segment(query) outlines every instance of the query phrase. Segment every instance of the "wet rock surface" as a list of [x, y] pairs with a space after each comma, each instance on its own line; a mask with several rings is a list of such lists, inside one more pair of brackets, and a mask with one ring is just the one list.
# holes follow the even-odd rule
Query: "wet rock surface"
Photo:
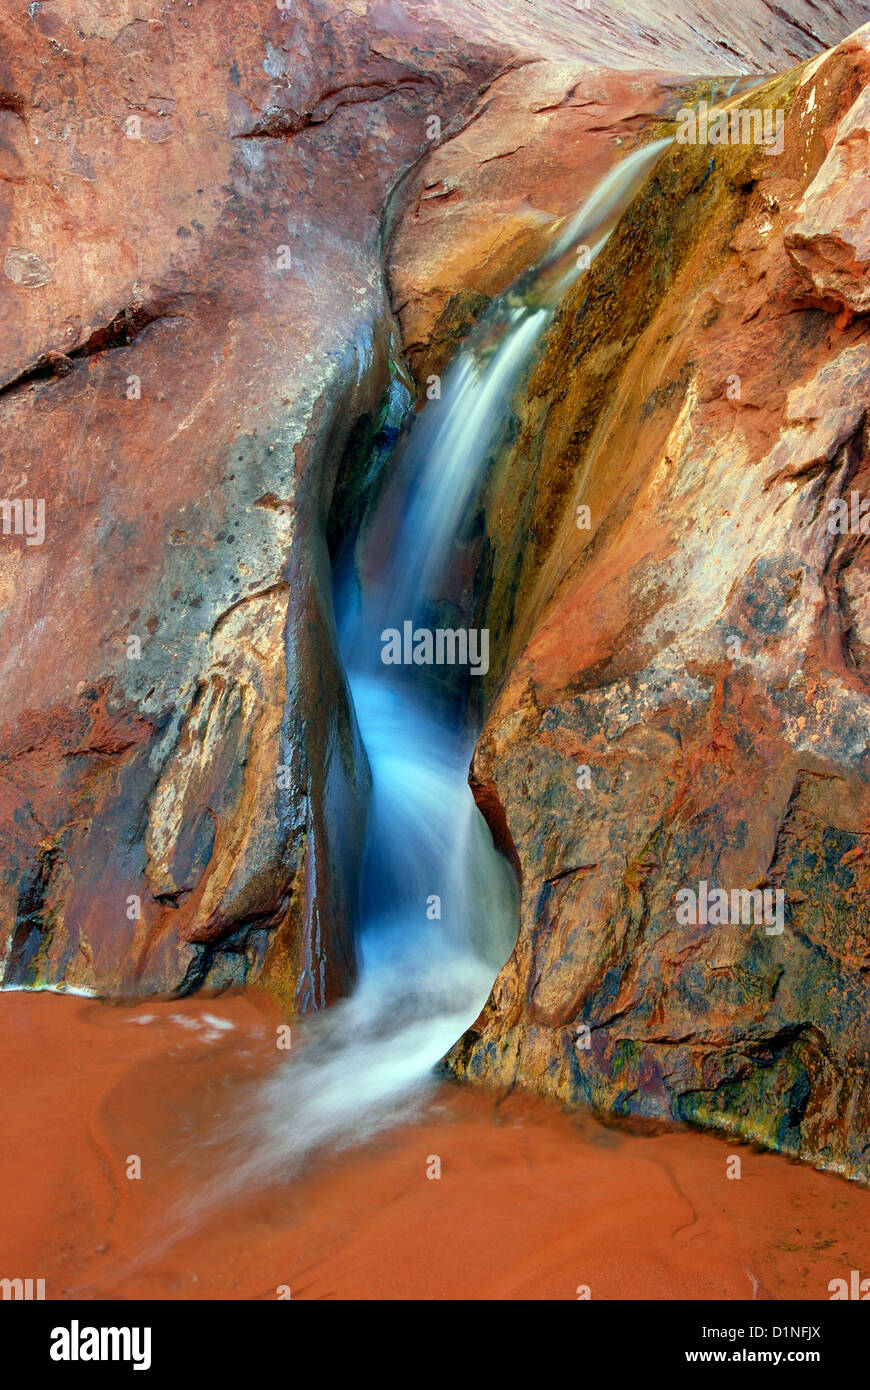
[[344, 993], [354, 970], [353, 907], [368, 778], [335, 649], [325, 528], [332, 489], [354, 421], [377, 408], [388, 383], [392, 328], [379, 262], [380, 224], [389, 187], [426, 147], [425, 116], [433, 102], [451, 120], [514, 58], [510, 48], [378, 5], [236, 6], [217, 23], [210, 6], [57, 5], [6, 20], [0, 76], [4, 254], [0, 276], [3, 494], [14, 510], [0, 553], [3, 712], [0, 745], [2, 972], [6, 984], [48, 982], [108, 993], [171, 991], [257, 978], [303, 1009]]
[[[574, 4], [310, 0], [286, 10], [242, 0], [216, 22], [213, 7], [56, 2], [0, 22], [0, 412], [6, 528], [0, 551], [0, 925], [0, 977], [6, 985], [48, 984], [129, 997], [256, 981], [302, 1012], [335, 1000], [354, 978], [354, 909], [369, 776], [336, 648], [329, 563], [361, 490], [347, 468], [378, 421], [403, 347], [418, 381], [443, 366], [465, 322], [525, 264], [628, 144], [645, 136], [688, 78], [786, 69], [866, 19], [863, 5], [697, 7], [579, 15]], [[751, 151], [670, 155], [600, 264], [566, 305], [523, 412], [513, 477], [497, 468], [489, 491], [489, 618], [500, 647], [489, 694], [506, 675], [474, 764], [477, 796], [524, 875], [523, 932], [487, 1013], [453, 1058], [457, 1071], [546, 1088], [567, 1099], [718, 1124], [855, 1170], [868, 1101], [860, 1002], [870, 948], [864, 920], [866, 587], [860, 543], [823, 531], [826, 500], [862, 483], [866, 378], [863, 220], [841, 224], [836, 203], [862, 152], [866, 52], [860, 35], [804, 81], [786, 80], [790, 139], [780, 163]], [[696, 879], [782, 886], [790, 907], [783, 937], [675, 931], [670, 904], [677, 885]], [[591, 504], [592, 535], [574, 529], [572, 506]], [[577, 1023], [591, 1027], [591, 1049], [576, 1049]], [[575, 788], [577, 764], [591, 766], [591, 787]], [[735, 658], [722, 655], [732, 630], [744, 644]]]
[[[870, 356], [857, 272], [832, 284], [831, 261], [803, 250], [841, 194], [827, 167], [864, 117], [868, 29], [825, 58], [755, 91], [752, 105], [787, 110], [783, 153], [775, 157], [746, 146], [671, 146], [593, 268], [564, 303], [522, 407], [516, 449], [492, 482], [488, 505], [513, 519], [492, 544], [490, 617], [503, 625], [502, 678], [471, 775], [484, 814], [516, 851], [524, 889], [520, 940], [477, 1024], [450, 1055], [451, 1070], [469, 1078], [521, 1085], [609, 1111], [676, 1118], [727, 1131], [866, 1179], [870, 1042], [866, 1006], [870, 945], [868, 834], [867, 552], [859, 505], [869, 485], [866, 416]], [[741, 895], [755, 892], [772, 910], [760, 920]], [[860, 218], [866, 159], [851, 181]], [[508, 485], [522, 497], [509, 511]]]
[[493, 297], [503, 293], [544, 251], [609, 169], [637, 144], [675, 102], [686, 77], [661, 73], [602, 72], [544, 60], [510, 72], [492, 84], [476, 120], [430, 155], [402, 189], [404, 212], [389, 243], [387, 266], [392, 298], [409, 367], [422, 387], [448, 363], [457, 345]]

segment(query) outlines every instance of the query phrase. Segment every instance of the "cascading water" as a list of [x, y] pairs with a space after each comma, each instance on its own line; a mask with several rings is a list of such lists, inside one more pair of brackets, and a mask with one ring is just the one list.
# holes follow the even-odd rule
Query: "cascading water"
[[286, 1173], [320, 1144], [354, 1142], [411, 1113], [433, 1085], [433, 1067], [479, 1013], [516, 936], [516, 888], [511, 870], [496, 850], [468, 787], [467, 773], [476, 735], [466, 711], [469, 669], [383, 664], [382, 632], [428, 621], [442, 594], [455, 538], [479, 491], [490, 456], [511, 419], [512, 399], [565, 289], [581, 271], [578, 244], [596, 254], [669, 141], [662, 140], [634, 152], [607, 174], [579, 212], [563, 229], [546, 259], [485, 314], [445, 377], [441, 399], [429, 404], [414, 418], [389, 485], [384, 488], [368, 531], [369, 555], [362, 541], [354, 570], [338, 583], [336, 609], [343, 657], [372, 776], [372, 796], [360, 904], [360, 980], [352, 997], [305, 1024], [305, 1043], [269, 1081], [252, 1165], [262, 1173]]

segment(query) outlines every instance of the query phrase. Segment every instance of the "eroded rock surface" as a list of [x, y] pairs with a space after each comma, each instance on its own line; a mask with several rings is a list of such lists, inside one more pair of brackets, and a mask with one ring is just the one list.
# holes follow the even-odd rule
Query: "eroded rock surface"
[[867, 6], [784, 7], [743, 3], [737, 11], [701, 4], [686, 8], [649, 4], [606, 13], [556, 5], [548, 12], [546, 34], [533, 17], [541, 7], [529, 6], [529, 39], [539, 57], [493, 82], [470, 123], [438, 146], [401, 189], [400, 214], [390, 240], [387, 263], [392, 298], [410, 368], [419, 384], [440, 373], [464, 333], [494, 295], [501, 293], [549, 245], [559, 221], [575, 212], [603, 176], [676, 101], [678, 91], [699, 75], [778, 72], [842, 37], [869, 17]]
[[[431, 150], [426, 120], [437, 113], [447, 142], [480, 115], [489, 90], [535, 63], [712, 72], [774, 69], [810, 54], [859, 21], [861, 6], [798, 4], [790, 15], [757, 0], [726, 16], [700, 4], [675, 15], [660, 2], [612, 18], [582, 15], [566, 0], [542, 0], [533, 6], [466, 0], [310, 0], [287, 7], [242, 0], [219, 15], [211, 4], [36, 2], [0, 21], [0, 281], [4, 534], [0, 539], [0, 618], [3, 706], [0, 733], [0, 969], [6, 984], [59, 984], [111, 994], [146, 994], [256, 978], [302, 1009], [320, 1005], [345, 990], [354, 970], [353, 909], [368, 772], [335, 649], [326, 533], [333, 488], [347, 450], [377, 421], [394, 368], [395, 334], [380, 267], [384, 212], [405, 175]], [[569, 196], [543, 209], [559, 216]]]
[[3, 181], [0, 369], [4, 496], [12, 506], [44, 503], [44, 536], [3, 535], [0, 556], [3, 709], [0, 742], [2, 969], [6, 983], [49, 983], [128, 995], [258, 978], [304, 1009], [345, 991], [353, 970], [353, 917], [368, 775], [335, 650], [324, 523], [350, 429], [378, 408], [389, 380], [392, 326], [380, 275], [379, 234], [388, 189], [426, 147], [426, 114], [435, 102], [447, 122], [473, 108], [478, 92], [516, 59], [510, 46], [381, 5], [234, 5], [217, 20], [212, 5], [60, 3], [4, 19], [0, 124]]
[[[844, 269], [811, 245], [810, 226], [844, 226], [840, 161], [847, 158], [859, 222], [870, 174], [867, 142], [859, 138], [869, 78], [870, 27], [821, 60], [754, 93], [751, 104], [787, 109], [784, 151], [776, 158], [749, 147], [672, 146], [593, 268], [565, 302], [522, 409], [518, 447], [491, 483], [488, 506], [509, 521], [491, 543], [490, 621], [502, 624], [502, 684], [475, 757], [472, 782], [496, 832], [512, 845], [523, 879], [520, 940], [476, 1026], [451, 1054], [450, 1067], [462, 1076], [530, 1087], [608, 1111], [678, 1118], [734, 1133], [867, 1178], [870, 1099], [867, 981], [870, 968], [868, 726], [868, 551], [859, 505], [870, 489], [868, 320], [859, 312], [868, 286], [860, 254]], [[703, 885], [729, 892], [767, 891], [782, 904], [782, 923], [690, 919], [683, 891]]]
[[391, 294], [409, 367], [421, 386], [444, 369], [458, 343], [492, 298], [506, 290], [552, 243], [560, 228], [581, 206], [602, 178], [664, 115], [687, 78], [652, 72], [627, 74], [542, 61], [509, 72], [492, 84], [476, 119], [426, 158], [403, 190], [404, 212], [390, 241], [387, 265]]
[[[795, 219], [786, 236], [786, 246], [794, 262], [803, 272], [809, 288], [816, 292], [822, 302], [840, 306], [849, 313], [862, 314], [870, 310], [870, 200], [866, 178], [868, 141], [870, 137], [870, 89], [865, 88], [848, 109], [832, 133], [833, 141], [830, 151], [803, 197]], [[808, 102], [815, 100], [811, 91]]]

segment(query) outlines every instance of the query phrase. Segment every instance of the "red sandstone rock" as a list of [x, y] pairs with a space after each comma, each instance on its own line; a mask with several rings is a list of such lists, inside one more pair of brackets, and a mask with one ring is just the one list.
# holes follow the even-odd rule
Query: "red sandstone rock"
[[0, 555], [4, 697], [0, 743], [3, 951], [6, 982], [38, 979], [111, 993], [140, 993], [257, 976], [306, 1008], [343, 992], [353, 971], [352, 917], [367, 776], [335, 651], [323, 520], [352, 422], [377, 405], [386, 384], [390, 331], [378, 259], [379, 227], [388, 188], [425, 147], [425, 114], [434, 100], [449, 120], [512, 58], [507, 49], [456, 39], [437, 20], [397, 22], [389, 4], [361, 13], [335, 2], [292, 9], [242, 2], [216, 24], [212, 7], [56, 5], [8, 23], [0, 81], [4, 159], [1, 375], [5, 498], [45, 499], [45, 544], [5, 536]]
[[[864, 86], [836, 127], [830, 151], [805, 193], [785, 240], [788, 252], [818, 297], [858, 314], [870, 311], [870, 190], [867, 178], [867, 147], [870, 136], [870, 90]], [[850, 45], [857, 72], [870, 73], [870, 57], [863, 34]], [[817, 76], [811, 73], [802, 86], [800, 97], [809, 113], [817, 101]], [[818, 81], [824, 82], [825, 68], [818, 71]]]
[[[844, 186], [823, 176], [847, 111], [861, 108], [868, 79], [865, 30], [812, 68], [753, 93], [753, 104], [788, 107], [784, 153], [777, 159], [747, 147], [671, 147], [594, 267], [565, 302], [521, 409], [519, 443], [490, 481], [485, 508], [502, 523], [489, 531], [485, 561], [495, 575], [486, 619], [505, 636], [499, 647], [503, 679], [474, 760], [473, 781], [496, 833], [511, 838], [522, 876], [523, 912], [519, 942], [477, 1024], [450, 1056], [453, 1070], [468, 1077], [528, 1087], [610, 1111], [677, 1117], [735, 1133], [864, 1179], [870, 1105], [867, 970], [870, 963], [868, 601], [870, 581], [864, 537], [829, 524], [852, 494], [868, 495], [870, 464], [865, 422], [870, 366], [864, 321], [835, 311], [857, 303], [859, 279], [836, 278], [818, 250], [795, 254], [795, 225], [839, 225]], [[680, 920], [679, 893], [709, 887], [783, 893], [784, 928]], [[868, 144], [856, 140], [849, 158], [859, 163], [857, 212], [870, 174]], [[580, 505], [591, 508], [591, 529], [577, 526]], [[807, 295], [807, 264], [818, 292]]]
[[[448, 137], [481, 112], [481, 93], [529, 59], [697, 72], [780, 66], [832, 39], [844, 20], [803, 2], [784, 20], [756, 0], [725, 16], [650, 4], [642, 13], [581, 17], [567, 0], [541, 0], [531, 14], [506, 3], [307, 0], [289, 9], [243, 0], [217, 15], [209, 4], [37, 2], [2, 23], [0, 69], [0, 369], [4, 499], [46, 503], [44, 544], [5, 535], [0, 553], [3, 712], [0, 739], [2, 976], [131, 995], [257, 978], [306, 1009], [344, 991], [353, 972], [352, 908], [366, 794], [366, 770], [335, 649], [325, 526], [335, 480], [353, 424], [376, 410], [387, 385], [393, 327], [381, 281], [380, 236], [390, 191], [427, 151], [426, 120], [436, 110]], [[548, 219], [566, 206], [545, 196]], [[493, 188], [507, 221], [513, 203]]]
[[673, 88], [686, 79], [654, 73], [607, 72], [542, 62], [513, 70], [493, 83], [475, 121], [432, 153], [401, 192], [407, 209], [396, 228], [388, 254], [389, 283], [408, 363], [419, 382], [442, 369], [461, 334], [480, 312], [482, 300], [501, 293], [551, 245], [559, 226], [579, 208], [609, 168], [618, 162], [662, 115], [674, 98]]

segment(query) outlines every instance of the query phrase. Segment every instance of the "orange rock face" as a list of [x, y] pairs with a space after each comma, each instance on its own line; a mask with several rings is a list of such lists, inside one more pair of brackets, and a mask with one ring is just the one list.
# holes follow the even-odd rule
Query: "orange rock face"
[[[509, 516], [508, 490], [531, 478], [527, 501], [491, 549], [498, 602], [511, 605], [511, 647], [502, 648], [504, 678], [476, 755], [473, 772], [483, 810], [516, 847], [525, 899], [520, 939], [477, 1025], [451, 1056], [461, 1075], [524, 1085], [618, 1112], [677, 1117], [739, 1134], [859, 1177], [867, 1177], [870, 1037], [865, 1000], [870, 954], [867, 726], [868, 572], [862, 502], [870, 483], [865, 417], [870, 361], [862, 309], [862, 193], [870, 177], [863, 127], [870, 28], [822, 60], [755, 91], [747, 104], [786, 112], [784, 150], [774, 157], [751, 146], [672, 145], [597, 262], [564, 304], [522, 408], [518, 447], [491, 485], [489, 507]], [[854, 250], [847, 268], [819, 229], [837, 225]], [[844, 214], [843, 161], [860, 170], [851, 219]]]
[[[405, 346], [417, 377], [441, 365], [464, 313], [509, 282], [619, 153], [662, 113], [678, 84], [703, 73], [776, 70], [809, 57], [865, 17], [856, 3], [825, 16], [808, 0], [785, 16], [756, 0], [727, 15], [707, 4], [581, 15], [569, 0], [540, 0], [531, 13], [506, 0], [311, 0], [288, 7], [243, 0], [220, 13], [206, 3], [39, 1], [0, 23], [0, 404], [3, 447], [0, 517], [0, 979], [7, 985], [51, 984], [127, 997], [257, 981], [303, 1012], [346, 991], [355, 970], [354, 916], [369, 777], [336, 648], [329, 549], [340, 545], [356, 452], [378, 425]], [[546, 1039], [537, 1056], [564, 1060], [566, 1029], [590, 992], [647, 937], [646, 877], [665, 855], [670, 816], [706, 778], [742, 875], [757, 870], [750, 850], [798, 827], [817, 859], [829, 855], [831, 826], [850, 894], [859, 878], [863, 782], [854, 771], [862, 697], [864, 590], [857, 546], [825, 551], [810, 531], [780, 556], [782, 516], [817, 503], [796, 484], [859, 468], [864, 229], [833, 250], [825, 213], [861, 143], [862, 42], [818, 70], [816, 103], [790, 115], [796, 146], [776, 176], [752, 165], [724, 201], [696, 158], [689, 187], [677, 172], [641, 210], [634, 249], [595, 272], [612, 325], [589, 392], [570, 390], [578, 299], [567, 307], [529, 404], [523, 470], [542, 448], [541, 492], [525, 491], [539, 537], [511, 570], [512, 520], [490, 543], [517, 646], [475, 773], [512, 837], [526, 872], [527, 918], [510, 981]], [[599, 702], [615, 787], [625, 755], [643, 786], [595, 822], [596, 878], [555, 823], [525, 825], [500, 761], [578, 691]], [[792, 605], [808, 656], [780, 700], [754, 672], [756, 637], [732, 671], [708, 637], [725, 621], [764, 631]], [[745, 1046], [728, 1013], [762, 1019], [753, 1045], [826, 1057], [810, 1007], [796, 1041], [743, 996], [725, 1001], [692, 1066]], [[809, 931], [812, 947], [850, 961], [842, 1005], [850, 1068], [865, 1062], [851, 1026], [864, 939], [840, 908]], [[711, 534], [729, 532], [739, 503], [755, 587], [706, 572]], [[570, 763], [601, 733], [591, 704], [578, 725], [540, 744]], [[588, 553], [560, 523], [576, 482], [598, 517]], [[615, 281], [627, 272], [632, 312], [619, 339]], [[815, 634], [814, 617], [837, 609], [840, 643]], [[545, 959], [528, 964], [530, 922], [544, 923]], [[731, 359], [745, 384], [736, 405], [721, 385]], [[732, 743], [744, 758], [732, 787], [719, 763]], [[689, 436], [708, 441], [703, 477], [685, 449]], [[673, 708], [663, 694], [673, 662], [685, 682]], [[610, 934], [589, 953], [584, 924], [602, 920]], [[680, 604], [690, 582], [701, 587], [692, 626]], [[669, 232], [663, 202], [686, 198]], [[649, 691], [626, 687], [654, 662]], [[767, 788], [747, 829], [744, 801]], [[828, 1104], [865, 1105], [829, 1087]], [[830, 791], [848, 766], [848, 796]], [[713, 520], [696, 529], [701, 497]], [[647, 314], [639, 284], [655, 284]], [[746, 306], [735, 336], [732, 301]], [[536, 596], [529, 578], [547, 558]], [[621, 728], [625, 700], [639, 717]]]
[[[760, 3], [746, 22], [708, 20], [704, 39], [651, 4], [645, 27], [621, 18], [611, 33], [563, 0], [545, 0], [529, 16], [504, 3], [313, 0], [287, 7], [242, 0], [219, 18], [209, 5], [37, 3], [3, 22], [0, 68], [0, 386], [4, 446], [0, 611], [4, 702], [0, 735], [0, 968], [6, 983], [51, 982], [109, 993], [148, 993], [258, 978], [304, 1009], [344, 991], [354, 970], [353, 908], [368, 777], [335, 649], [325, 528], [336, 475], [354, 426], [376, 416], [388, 385], [394, 331], [380, 272], [380, 237], [390, 192], [432, 145], [427, 122], [436, 114], [447, 139], [484, 111], [487, 91], [510, 144], [531, 106], [556, 100], [573, 121], [569, 75], [555, 81], [549, 63], [677, 66], [676, 57], [725, 69], [785, 62], [818, 48], [810, 14], [762, 36]], [[529, 235], [569, 207], [568, 172], [594, 107], [585, 108], [547, 174], [567, 187], [526, 215], [494, 191], [515, 255], [527, 254]], [[592, 96], [613, 103], [612, 131], [648, 108], [657, 83], [626, 78]], [[546, 68], [523, 98], [517, 79], [540, 59]], [[552, 147], [565, 129], [558, 111], [543, 123]], [[417, 244], [406, 251], [412, 280], [426, 260]], [[463, 236], [486, 258], [473, 217]], [[486, 174], [468, 194], [488, 198]]]
[[408, 365], [420, 383], [442, 370], [458, 340], [489, 299], [505, 290], [550, 245], [560, 226], [582, 205], [600, 179], [666, 110], [684, 77], [599, 71], [542, 61], [513, 70], [493, 83], [475, 121], [431, 154], [402, 192], [408, 205], [391, 242], [388, 258], [389, 281]]
[[435, 100], [446, 121], [458, 115], [514, 55], [497, 41], [455, 37], [439, 18], [396, 17], [394, 6], [237, 4], [216, 23], [213, 7], [57, 5], [5, 21], [0, 96], [3, 249], [0, 275], [3, 495], [10, 507], [0, 550], [3, 709], [0, 748], [2, 971], [6, 983], [51, 982], [109, 993], [147, 993], [257, 977], [306, 1009], [344, 992], [354, 969], [353, 903], [367, 776], [335, 651], [324, 518], [351, 425], [377, 406], [387, 386], [391, 331], [377, 253], [387, 190], [426, 146], [425, 116]]
[[[862, 314], [870, 310], [870, 206], [868, 202], [866, 146], [870, 135], [870, 90], [865, 86], [827, 137], [831, 148], [804, 196], [784, 242], [792, 258], [803, 274], [809, 289], [834, 308], [838, 306], [851, 313]], [[855, 74], [866, 82], [868, 57], [861, 43], [853, 47]], [[810, 112], [815, 101], [813, 88], [806, 100]]]

